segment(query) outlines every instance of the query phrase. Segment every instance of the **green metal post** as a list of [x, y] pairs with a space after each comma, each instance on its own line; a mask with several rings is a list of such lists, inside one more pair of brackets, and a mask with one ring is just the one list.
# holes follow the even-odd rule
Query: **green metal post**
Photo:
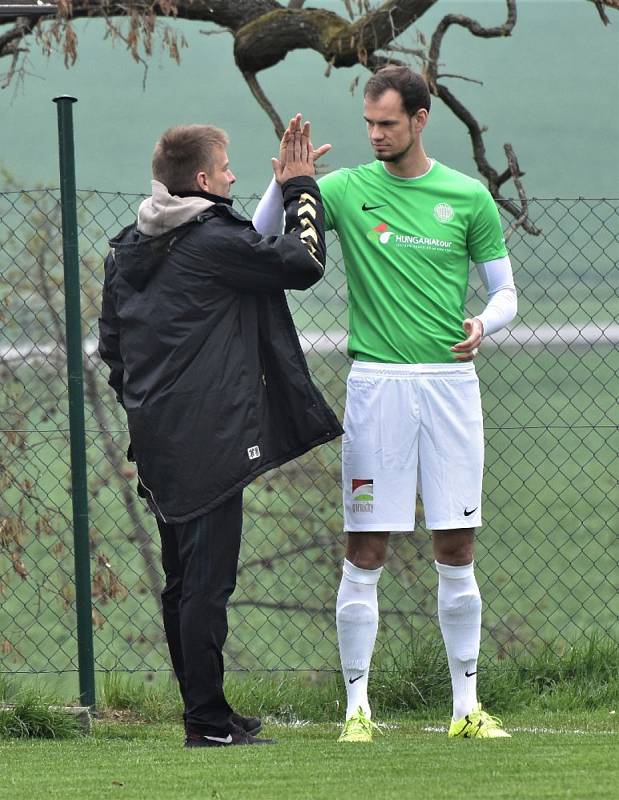
[[93, 644], [87, 480], [84, 409], [79, 263], [72, 105], [78, 100], [70, 95], [53, 98], [57, 105], [61, 194], [65, 297], [71, 464], [77, 624], [80, 699], [83, 705], [95, 707], [94, 652]]

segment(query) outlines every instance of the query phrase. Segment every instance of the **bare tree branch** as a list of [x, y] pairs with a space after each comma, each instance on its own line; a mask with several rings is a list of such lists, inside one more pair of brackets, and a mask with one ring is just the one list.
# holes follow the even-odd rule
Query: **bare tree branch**
[[425, 63], [427, 62], [427, 54], [426, 50], [409, 48], [398, 44], [389, 44], [382, 48], [385, 52], [396, 52], [408, 55], [411, 55]]
[[13, 42], [15, 39], [19, 39], [31, 32], [38, 20], [32, 18], [30, 19], [21, 17], [16, 20], [16, 26], [0, 37], [0, 53], [2, 53], [5, 47]]
[[[331, 617], [335, 615], [335, 608], [326, 606], [309, 606], [305, 604], [282, 603], [274, 601], [257, 601], [252, 599], [242, 600], [233, 600], [228, 603], [228, 608], [238, 608], [248, 606], [255, 609], [259, 608], [282, 611], [293, 612], [302, 612], [312, 616], [327, 615]], [[396, 608], [381, 608], [381, 614], [397, 616], [407, 620], [409, 619], [408, 613]]]
[[436, 78], [450, 78], [464, 80], [464, 81], [474, 83], [480, 86], [484, 86], [482, 81], [465, 76], [457, 74], [445, 73], [439, 73]]
[[605, 26], [610, 24], [610, 20], [607, 14], [606, 15], [605, 7], [611, 8], [619, 11], [619, 0], [589, 0], [589, 2], [593, 2], [603, 23]]
[[99, 435], [107, 460], [118, 479], [123, 502], [133, 527], [132, 537], [138, 544], [138, 549], [142, 557], [149, 586], [157, 607], [161, 610], [161, 582], [155, 554], [153, 550], [152, 540], [149, 534], [145, 529], [139, 515], [134, 494], [122, 473], [124, 462], [121, 452], [111, 436], [105, 416], [105, 412], [96, 378], [97, 371], [94, 365], [85, 359], [84, 364], [84, 369], [86, 396], [91, 405], [99, 430]]
[[[24, 49], [15, 47], [11, 60], [10, 66], [0, 86], [0, 89], [6, 89], [13, 81], [18, 70], [19, 58]], [[6, 53], [8, 56], [9, 52], [9, 48], [7, 48]]]
[[519, 227], [524, 225], [528, 218], [528, 199], [521, 181], [521, 177], [523, 174], [520, 170], [517, 158], [510, 143], [506, 143], [504, 147], [512, 179], [517, 189], [522, 211], [520, 217], [513, 222], [505, 235], [505, 239], [507, 242], [515, 230]]
[[261, 18], [256, 18], [235, 32], [235, 60], [241, 70], [256, 73], [279, 62], [292, 50], [300, 48], [312, 48], [336, 67], [352, 66], [359, 63], [366, 64], [368, 55], [383, 47], [412, 24], [438, 0], [410, 0], [406, 3], [396, 0], [389, 0], [376, 9], [351, 23], [335, 13], [324, 9], [300, 9], [280, 8]]
[[598, 13], [604, 25], [609, 25], [610, 21], [605, 11], [603, 3], [599, 0], [594, 0]]
[[238, 570], [239, 575], [244, 571], [257, 566], [263, 567], [267, 566], [266, 561], [270, 567], [274, 561], [284, 559], [319, 548], [325, 550], [333, 546], [334, 542], [332, 539], [326, 540], [315, 539], [317, 540], [309, 540], [298, 546], [284, 550], [277, 550], [269, 557], [258, 557], [240, 564]]
[[284, 133], [285, 127], [280, 117], [259, 84], [255, 74], [247, 72], [242, 72], [243, 76], [251, 92], [259, 104], [267, 114], [273, 123], [275, 132], [277, 138], [281, 139]]
[[[283, 122], [257, 80], [257, 73], [280, 62], [294, 49], [309, 48], [322, 55], [328, 65], [327, 70], [360, 64], [372, 70], [400, 61], [389, 56], [392, 51], [420, 58], [430, 88], [467, 127], [473, 147], [474, 159], [498, 203], [500, 186], [517, 175], [509, 164], [500, 172], [488, 163], [483, 137], [484, 129], [470, 112], [441, 81], [452, 77], [475, 82], [473, 78], [438, 72], [440, 51], [445, 34], [454, 25], [466, 28], [473, 36], [486, 38], [510, 36], [517, 20], [516, 0], [506, 0], [507, 14], [503, 25], [488, 27], [465, 15], [447, 14], [439, 23], [432, 37], [428, 51], [402, 47], [396, 39], [439, 0], [383, 0], [373, 9], [367, 0], [342, 0], [351, 20], [325, 9], [305, 7], [305, 0], [288, 0], [287, 6], [276, 0], [129, 0], [65, 0], [59, 7], [58, 16], [50, 22], [13, 19], [14, 27], [0, 39], [0, 56], [10, 56], [12, 64], [5, 81], [6, 86], [15, 73], [20, 42], [33, 31], [45, 52], [62, 46], [66, 64], [73, 64], [77, 53], [77, 41], [71, 25], [76, 18], [104, 18], [109, 36], [123, 40], [134, 58], [144, 64], [152, 52], [152, 45], [158, 19], [164, 20], [162, 42], [173, 59], [180, 61], [178, 35], [169, 24], [170, 20], [185, 19], [212, 23], [233, 34], [235, 61], [257, 102], [268, 115], [279, 139], [284, 131]], [[604, 8], [619, 9], [619, 0], [588, 0], [594, 3], [604, 23], [609, 23]], [[512, 202], [500, 197], [501, 204], [518, 220], [523, 210]], [[531, 232], [538, 230], [525, 220], [523, 227]], [[425, 40], [420, 34], [419, 39], [425, 48]]]
[[497, 202], [517, 220], [516, 225], [521, 226], [531, 234], [538, 235], [542, 232], [527, 219], [526, 204], [519, 208], [514, 202], [503, 197], [499, 190], [504, 183], [513, 178], [517, 182], [517, 191], [524, 196], [524, 191], [520, 178], [524, 175], [520, 171], [512, 146], [505, 150], [508, 157], [508, 168], [500, 173], [489, 163], [486, 154], [486, 148], [483, 136], [485, 131], [473, 115], [449, 89], [438, 81], [438, 70], [442, 41], [448, 29], [453, 25], [464, 27], [477, 37], [490, 38], [510, 36], [517, 21], [516, 0], [506, 0], [507, 10], [506, 20], [502, 25], [487, 28], [471, 18], [460, 15], [448, 14], [440, 21], [432, 37], [426, 70], [426, 76], [431, 92], [440, 98], [447, 106], [467, 127], [472, 144], [474, 159], [479, 171], [487, 180], [489, 190]]

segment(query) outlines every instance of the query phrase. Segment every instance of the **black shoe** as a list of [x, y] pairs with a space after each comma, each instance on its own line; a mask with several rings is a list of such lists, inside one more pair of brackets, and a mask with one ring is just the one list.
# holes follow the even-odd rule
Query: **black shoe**
[[239, 727], [252, 736], [256, 736], [262, 729], [262, 723], [260, 718], [256, 717], [244, 717], [234, 711], [231, 716], [231, 723]]
[[276, 744], [275, 740], [271, 739], [262, 739], [254, 737], [238, 726], [232, 724], [230, 732], [226, 737], [216, 737], [194, 732], [188, 732], [186, 736], [184, 745], [186, 748], [201, 747], [224, 747], [236, 745], [259, 745]]

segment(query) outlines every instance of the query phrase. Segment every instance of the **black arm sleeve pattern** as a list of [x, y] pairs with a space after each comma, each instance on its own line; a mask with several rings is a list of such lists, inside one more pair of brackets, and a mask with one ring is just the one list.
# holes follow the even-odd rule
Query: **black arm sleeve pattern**
[[320, 266], [323, 272], [326, 258], [326, 250], [324, 228], [324, 212], [318, 187], [315, 183], [313, 187], [307, 185], [307, 179], [302, 179], [302, 186], [306, 190], [299, 194], [299, 179], [292, 179], [283, 186], [283, 195], [285, 211], [285, 234], [293, 233], [301, 229], [300, 238], [310, 255]]
[[319, 188], [311, 177], [298, 177], [285, 183], [283, 189], [285, 212], [285, 234], [277, 236], [260, 236], [248, 222], [242, 229], [237, 222], [230, 230], [213, 230], [201, 241], [205, 247], [198, 260], [219, 280], [232, 287], [252, 291], [274, 291], [286, 289], [307, 289], [324, 275], [326, 253], [324, 229], [324, 216]]

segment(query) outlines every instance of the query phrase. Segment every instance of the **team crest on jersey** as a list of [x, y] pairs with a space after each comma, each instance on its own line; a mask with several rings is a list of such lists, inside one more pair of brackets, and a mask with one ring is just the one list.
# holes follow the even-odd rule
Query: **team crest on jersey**
[[352, 512], [373, 512], [374, 491], [373, 484], [373, 479], [352, 479]]
[[442, 223], [446, 223], [452, 220], [454, 216], [454, 210], [449, 204], [445, 203], [439, 203], [434, 207], [433, 212], [436, 219]]

